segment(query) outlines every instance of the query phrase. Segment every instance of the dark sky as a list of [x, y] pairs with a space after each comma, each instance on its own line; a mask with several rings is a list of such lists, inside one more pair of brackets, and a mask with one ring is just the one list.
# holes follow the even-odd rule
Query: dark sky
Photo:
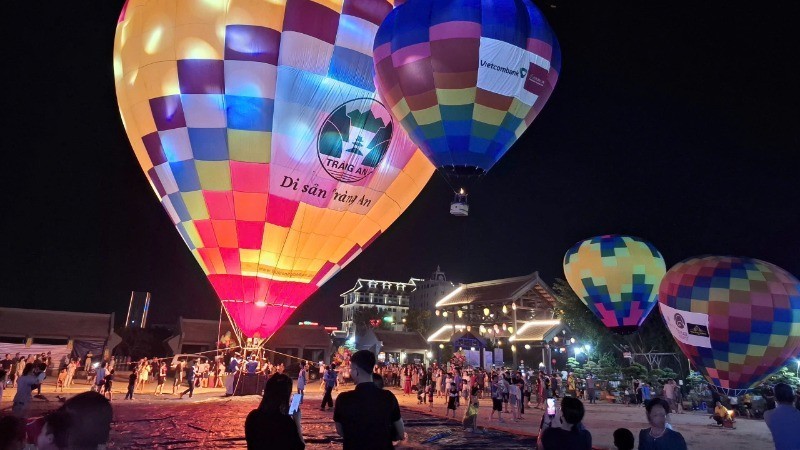
[[[800, 276], [800, 177], [797, 12], [791, 2], [598, 2], [560, 1], [555, 10], [540, 2], [562, 45], [563, 66], [558, 85], [542, 114], [471, 195], [471, 216], [460, 219], [449, 215], [450, 190], [437, 174], [403, 216], [378, 241], [302, 305], [290, 322], [306, 319], [338, 326], [341, 317], [338, 296], [360, 277], [396, 280], [427, 276], [439, 263], [453, 281], [472, 282], [539, 271], [548, 282], [560, 276], [563, 253], [578, 240], [599, 234], [623, 233], [646, 237], [660, 249], [669, 265], [698, 254], [715, 253], [749, 256], [770, 261]], [[90, 2], [17, 2], [3, 23], [4, 128], [4, 268], [0, 305], [116, 313], [124, 316], [131, 289], [153, 292], [152, 321], [173, 323], [177, 317], [216, 318], [220, 307], [216, 295], [152, 192], [135, 159], [121, 125], [113, 85], [112, 50], [116, 21], [123, 0]]]

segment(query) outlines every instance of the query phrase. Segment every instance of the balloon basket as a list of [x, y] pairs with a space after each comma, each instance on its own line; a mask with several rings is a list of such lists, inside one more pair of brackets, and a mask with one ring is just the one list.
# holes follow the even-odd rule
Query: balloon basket
[[469, 206], [467, 200], [467, 194], [461, 193], [456, 193], [453, 201], [450, 205], [450, 214], [455, 216], [464, 217], [469, 215]]

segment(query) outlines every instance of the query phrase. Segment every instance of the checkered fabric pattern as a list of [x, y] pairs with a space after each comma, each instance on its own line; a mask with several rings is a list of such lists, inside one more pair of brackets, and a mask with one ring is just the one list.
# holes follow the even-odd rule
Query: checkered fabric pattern
[[710, 348], [695, 347], [676, 340], [684, 353], [712, 384], [725, 390], [750, 389], [775, 372], [790, 358], [800, 352], [800, 282], [791, 274], [777, 266], [757, 259], [723, 256], [706, 256], [687, 259], [677, 264], [668, 271], [660, 285], [659, 302], [678, 310], [708, 314]]
[[459, 167], [474, 168], [470, 173], [482, 173], [489, 170], [526, 129], [540, 112], [555, 87], [561, 63], [558, 41], [542, 14], [530, 0], [504, 0], [488, 2], [477, 0], [410, 0], [392, 11], [380, 26], [374, 43], [374, 56], [377, 88], [396, 118], [413, 140], [443, 174], [457, 173]]
[[636, 331], [656, 304], [659, 284], [666, 271], [664, 259], [658, 250], [650, 243], [638, 237], [616, 235], [605, 235], [584, 240], [574, 245], [564, 256], [564, 271], [567, 281], [578, 296], [596, 316], [610, 329], [622, 333]]
[[392, 120], [390, 113], [376, 96], [372, 78], [372, 43], [379, 24], [394, 6], [385, 0], [128, 0], [119, 19], [114, 45], [114, 68], [120, 112], [136, 157], [162, 204], [238, 327], [248, 336], [268, 337], [289, 318], [295, 308], [382, 233], [407, 207], [428, 180], [434, 168]]

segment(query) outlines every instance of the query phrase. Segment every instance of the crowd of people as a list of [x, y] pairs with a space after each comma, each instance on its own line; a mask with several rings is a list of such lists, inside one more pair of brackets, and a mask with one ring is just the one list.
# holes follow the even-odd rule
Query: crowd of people
[[[479, 412], [482, 398], [491, 399], [491, 410], [485, 419], [502, 423], [523, 421], [526, 410], [538, 420], [538, 449], [591, 449], [592, 435], [583, 423], [586, 412], [583, 402], [594, 403], [598, 397], [599, 383], [592, 373], [581, 379], [572, 373], [547, 374], [542, 370], [497, 368], [488, 370], [434, 365], [427, 367], [417, 364], [377, 364], [371, 351], [358, 351], [343, 366], [301, 363], [295, 390], [301, 404], [313, 371], [318, 371], [324, 392], [320, 410], [333, 409], [333, 419], [338, 433], [344, 437], [345, 449], [392, 448], [392, 443], [404, 439], [404, 427], [395, 395], [415, 396], [419, 405], [427, 404], [431, 411], [435, 402], [445, 405], [446, 416], [455, 418], [458, 410], [463, 407], [461, 422], [465, 431], [479, 434]], [[249, 448], [304, 448], [299, 407], [289, 409], [294, 382], [285, 373], [284, 364], [272, 364], [263, 354], [231, 352], [210, 357], [143, 358], [130, 363], [126, 400], [151, 389], [154, 395], [161, 395], [169, 373], [173, 376], [172, 394], [191, 397], [195, 387], [225, 387], [227, 396], [233, 394], [231, 385], [237, 377], [264, 375], [266, 380], [262, 404], [247, 417], [245, 428]], [[674, 380], [667, 380], [657, 394], [645, 381], [633, 380], [632, 387], [619, 400], [629, 405], [642, 405], [649, 427], [638, 431], [638, 450], [681, 450], [687, 448], [684, 437], [669, 424], [670, 413], [683, 413], [681, 390]], [[33, 393], [40, 388], [48, 368], [53, 363], [46, 353], [27, 357], [6, 355], [0, 364], [0, 399], [6, 385], [17, 388], [12, 408], [13, 415], [3, 419], [0, 434], [9, 439], [0, 449], [15, 448], [20, 420], [25, 419]], [[64, 409], [78, 398], [89, 398], [98, 405], [111, 405], [115, 368], [113, 361], [93, 361], [90, 354], [82, 366], [88, 374], [90, 391], [67, 400], [62, 407], [40, 420], [37, 431], [39, 448], [58, 449], [82, 432], [75, 431], [76, 422]], [[794, 438], [794, 431], [800, 427], [800, 410], [796, 409], [797, 394], [787, 385], [779, 384], [774, 388], [775, 407], [763, 415], [778, 448], [792, 449], [800, 441]], [[81, 365], [77, 359], [67, 358], [61, 363], [56, 384], [57, 391], [73, 384], [75, 373]], [[715, 411], [710, 417], [721, 426], [730, 426], [736, 419], [717, 393]], [[617, 449], [632, 449], [635, 441], [632, 430], [618, 428], [613, 436]], [[346, 380], [353, 381], [355, 389], [340, 393], [334, 401], [332, 392]], [[737, 404], [733, 397], [726, 397], [727, 402]], [[31, 430], [29, 425], [25, 431], [30, 440]]]

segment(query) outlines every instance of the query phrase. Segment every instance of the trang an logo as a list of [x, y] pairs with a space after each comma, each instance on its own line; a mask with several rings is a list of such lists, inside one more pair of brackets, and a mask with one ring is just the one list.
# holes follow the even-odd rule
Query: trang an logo
[[393, 133], [393, 125], [390, 113], [383, 104], [371, 98], [358, 98], [341, 104], [330, 113], [319, 129], [317, 143], [318, 158], [324, 170], [333, 178], [340, 182], [353, 183], [360, 181], [373, 173], [388, 149]]

